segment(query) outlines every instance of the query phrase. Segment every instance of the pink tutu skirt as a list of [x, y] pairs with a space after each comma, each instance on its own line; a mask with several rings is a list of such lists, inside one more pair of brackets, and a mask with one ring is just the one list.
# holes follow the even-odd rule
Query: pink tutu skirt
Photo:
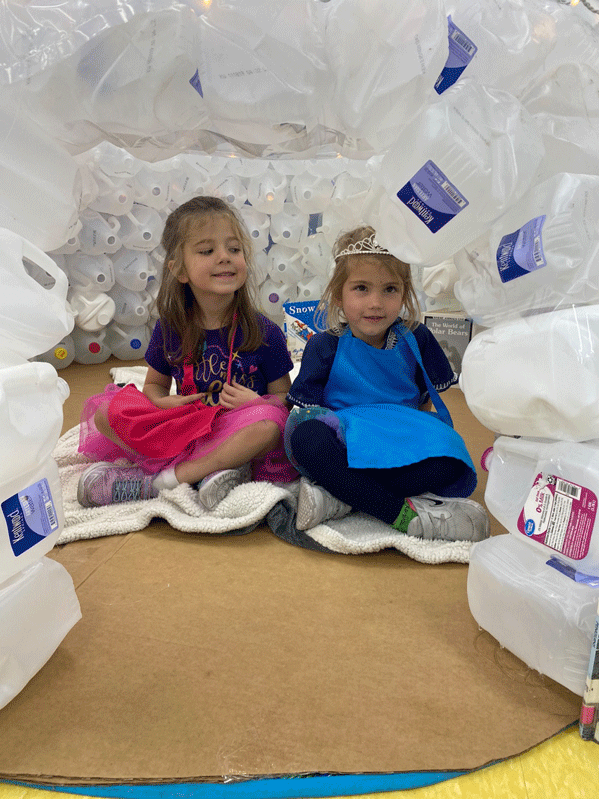
[[[281, 433], [280, 443], [264, 457], [252, 461], [252, 477], [256, 481], [291, 482], [299, 475], [286, 456], [283, 443], [284, 427], [290, 411], [277, 396], [267, 395], [234, 409], [224, 409], [217, 413], [193, 413], [193, 405], [164, 410], [159, 409], [140, 391], [131, 385], [122, 388], [110, 383], [101, 394], [95, 395], [86, 400], [81, 417], [79, 451], [96, 460], [113, 462], [122, 458], [137, 464], [148, 474], [155, 474], [180, 462], [197, 459], [209, 453], [236, 431], [262, 420], [276, 421]], [[110, 426], [125, 445], [121, 447], [109, 440], [95, 427], [94, 416], [101, 408], [110, 422]], [[153, 446], [161, 436], [165, 443], [166, 455], [159, 456], [160, 447]], [[148, 441], [148, 432], [152, 427], [159, 430], [152, 443]], [[180, 408], [188, 408], [189, 419], [183, 423]], [[156, 456], [140, 453], [136, 447], [143, 440], [142, 448], [147, 454], [157, 449]], [[182, 436], [182, 423], [188, 426]]]

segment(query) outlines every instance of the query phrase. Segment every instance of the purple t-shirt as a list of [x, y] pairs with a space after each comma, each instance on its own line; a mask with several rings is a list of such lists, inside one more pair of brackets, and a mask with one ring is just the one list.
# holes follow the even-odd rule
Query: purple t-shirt
[[[249, 352], [239, 352], [238, 348], [241, 344], [242, 332], [238, 326], [235, 336], [232, 365], [232, 379], [261, 395], [267, 394], [267, 385], [282, 377], [290, 372], [293, 366], [284, 335], [279, 326], [259, 313], [258, 318], [264, 332], [264, 341], [257, 350]], [[228, 328], [213, 330], [207, 330], [204, 351], [193, 366], [193, 378], [197, 388], [197, 393], [207, 393], [206, 405], [218, 405], [220, 390], [226, 381], [229, 352], [227, 341]], [[177, 393], [181, 393], [181, 386], [184, 375], [184, 365], [171, 364], [165, 355], [164, 346], [164, 332], [160, 321], [157, 321], [145, 355], [146, 362], [159, 373], [173, 377], [177, 386]], [[167, 333], [168, 351], [177, 352], [180, 340], [174, 332]]]

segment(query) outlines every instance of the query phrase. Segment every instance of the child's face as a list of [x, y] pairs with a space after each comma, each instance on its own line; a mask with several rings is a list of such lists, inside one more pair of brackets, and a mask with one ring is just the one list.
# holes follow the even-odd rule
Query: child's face
[[403, 304], [403, 285], [376, 257], [363, 256], [350, 256], [348, 260], [348, 277], [343, 286], [340, 300], [337, 304], [341, 307], [354, 336], [375, 347], [384, 347], [386, 331], [399, 315]]
[[231, 222], [225, 217], [211, 217], [203, 226], [194, 229], [183, 247], [184, 272], [177, 278], [183, 283], [188, 283], [199, 304], [207, 298], [222, 297], [233, 297], [236, 290], [243, 286], [247, 278], [247, 268], [240, 241], [236, 236]]

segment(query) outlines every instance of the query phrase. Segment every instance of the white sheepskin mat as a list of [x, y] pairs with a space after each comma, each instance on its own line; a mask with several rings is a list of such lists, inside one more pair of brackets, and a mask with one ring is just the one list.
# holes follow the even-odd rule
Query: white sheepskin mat
[[[389, 526], [365, 514], [353, 513], [343, 519], [322, 524], [304, 532], [296, 531], [295, 524], [298, 482], [284, 488], [266, 482], [250, 483], [238, 486], [212, 511], [205, 510], [198, 502], [196, 490], [184, 483], [173, 490], [162, 490], [157, 498], [96, 508], [84, 508], [77, 502], [77, 487], [80, 475], [91, 461], [78, 452], [79, 426], [66, 432], [58, 441], [54, 454], [59, 467], [62, 488], [65, 526], [57, 543], [62, 544], [80, 539], [122, 534], [143, 529], [155, 518], [163, 519], [176, 529], [184, 532], [215, 534], [248, 533], [261, 523], [267, 524], [275, 535], [295, 545], [316, 550], [348, 554], [365, 554], [393, 548], [417, 561], [430, 564], [449, 562], [468, 563], [472, 543], [466, 542], [424, 541], [398, 532]], [[146, 367], [120, 367], [110, 371], [114, 382], [120, 384], [131, 382], [142, 386]]]

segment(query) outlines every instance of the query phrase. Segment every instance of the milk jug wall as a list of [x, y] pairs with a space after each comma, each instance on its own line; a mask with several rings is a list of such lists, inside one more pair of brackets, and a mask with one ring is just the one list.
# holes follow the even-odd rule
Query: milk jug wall
[[[51, 257], [34, 274], [45, 292], [68, 279], [67, 307], [76, 322], [72, 330], [55, 315], [38, 326], [50, 333], [42, 349], [38, 329], [19, 339], [20, 313], [6, 330], [5, 369], [33, 368], [40, 383], [57, 378], [43, 367], [143, 357], [155, 316], [154, 303], [161, 276], [160, 230], [169, 211], [197, 194], [218, 194], [240, 209], [255, 245], [257, 291], [266, 312], [280, 322], [285, 299], [318, 299], [331, 269], [331, 249], [338, 232], [361, 222], [374, 225], [380, 243], [412, 266], [424, 307], [463, 308], [487, 329], [468, 346], [461, 383], [473, 412], [507, 443], [491, 462], [489, 506], [508, 531], [515, 547], [496, 548], [491, 538], [477, 562], [504, 584], [508, 569], [493, 566], [522, 551], [523, 577], [517, 596], [534, 578], [533, 558], [556, 555], [563, 566], [597, 569], [593, 505], [596, 460], [584, 442], [596, 436], [599, 386], [593, 356], [599, 320], [596, 203], [599, 155], [596, 105], [599, 55], [595, 16], [583, 6], [550, 0], [409, 0], [399, 8], [395, 0], [211, 0], [170, 4], [157, 0], [96, 3], [91, 0], [6, 7], [0, 41], [0, 112], [9, 135], [2, 141], [0, 224]], [[524, 512], [539, 491], [547, 508], [573, 519], [561, 494], [587, 515], [576, 528], [585, 546], [552, 548], [555, 534], [540, 535]], [[501, 465], [514, 458], [532, 481], [517, 513], [507, 500]], [[529, 662], [570, 687], [575, 683], [541, 657]], [[475, 604], [491, 611], [499, 593], [485, 593], [485, 578]], [[57, 431], [52, 425], [39, 433], [42, 460]], [[557, 464], [538, 443], [546, 437], [561, 447]], [[513, 628], [501, 643], [528, 657], [511, 637], [524, 634]], [[6, 403], [19, 402], [19, 382], [6, 387]], [[560, 614], [541, 614], [550, 632]], [[52, 480], [29, 473], [30, 486]], [[511, 359], [523, 367], [509, 371], [503, 364]], [[525, 454], [509, 445], [516, 434]]]

